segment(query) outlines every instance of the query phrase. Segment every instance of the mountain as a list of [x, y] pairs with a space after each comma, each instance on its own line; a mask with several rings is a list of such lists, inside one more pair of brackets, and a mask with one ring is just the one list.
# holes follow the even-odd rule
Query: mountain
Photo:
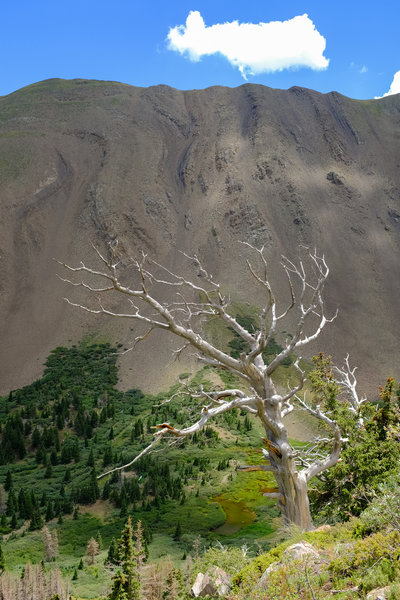
[[[397, 374], [400, 339], [396, 327], [399, 317], [400, 267], [400, 95], [369, 101], [352, 100], [334, 92], [325, 95], [298, 87], [280, 91], [250, 83], [234, 89], [220, 87], [182, 92], [163, 85], [143, 89], [113, 82], [54, 79], [34, 84], [0, 99], [0, 276], [1, 394], [32, 381], [42, 373], [44, 359], [55, 346], [72, 344], [85, 337], [102, 337], [128, 346], [135, 335], [130, 324], [93, 317], [68, 306], [62, 299], [75, 293], [55, 276], [60, 270], [53, 258], [73, 264], [92, 261], [91, 241], [102, 247], [107, 240], [117, 238], [126, 256], [144, 250], [175, 271], [188, 272], [188, 262], [180, 251], [200, 254], [209, 269], [235, 299], [255, 304], [260, 300], [250, 289], [239, 240], [265, 246], [279, 292], [285, 293], [285, 279], [278, 262], [281, 254], [295, 259], [301, 246], [314, 246], [324, 253], [331, 269], [326, 308], [331, 313], [339, 306], [339, 315], [307, 353], [323, 349], [340, 362], [349, 351], [365, 388], [374, 392], [387, 376]], [[169, 351], [177, 342], [154, 334], [121, 362], [122, 386], [154, 391], [172, 382], [187, 365], [172, 362]]]

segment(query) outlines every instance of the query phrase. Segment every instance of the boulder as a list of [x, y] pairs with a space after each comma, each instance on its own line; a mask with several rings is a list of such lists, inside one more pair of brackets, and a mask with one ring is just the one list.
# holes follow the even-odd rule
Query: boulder
[[326, 531], [330, 531], [331, 529], [331, 525], [327, 524], [325, 524], [320, 526], [315, 529], [314, 528], [314, 532]]
[[220, 568], [218, 567], [212, 567], [204, 574], [199, 572], [191, 589], [191, 595], [194, 597], [203, 597], [207, 595], [218, 597], [223, 597], [231, 590], [231, 576]]
[[231, 576], [227, 572], [216, 566], [214, 570], [208, 571], [210, 574], [217, 588], [218, 596], [221, 597], [225, 595], [231, 590], [232, 584]]
[[194, 597], [203, 597], [207, 595], [213, 596], [217, 591], [208, 573], [204, 574], [200, 572], [197, 576], [195, 581], [191, 589], [191, 595]]
[[270, 574], [275, 571], [281, 566], [281, 562], [274, 562], [265, 570], [260, 580], [258, 585], [261, 587], [266, 587]]
[[317, 559], [319, 558], [319, 554], [313, 547], [309, 542], [302, 541], [292, 545], [285, 550], [282, 557], [288, 558], [292, 560], [303, 560], [308, 557]]
[[385, 587], [373, 590], [368, 593], [366, 599], [369, 600], [386, 600], [389, 598], [390, 588], [388, 585], [387, 587]]

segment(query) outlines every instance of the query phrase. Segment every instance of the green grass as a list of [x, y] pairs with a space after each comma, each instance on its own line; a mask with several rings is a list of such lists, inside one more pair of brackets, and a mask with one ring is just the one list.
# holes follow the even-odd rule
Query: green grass
[[[153, 532], [154, 538], [150, 546], [150, 556], [159, 561], [169, 554], [175, 565], [180, 566], [183, 553], [192, 552], [195, 538], [200, 535], [203, 547], [220, 539], [227, 545], [240, 547], [245, 542], [255, 551], [255, 540], [259, 538], [266, 545], [276, 524], [277, 513], [274, 502], [263, 497], [261, 491], [274, 487], [273, 478], [266, 472], [236, 472], [236, 464], [259, 464], [264, 462], [259, 448], [264, 429], [252, 416], [246, 426], [244, 414], [237, 410], [220, 417], [193, 441], [187, 440], [179, 447], [165, 445], [148, 463], [139, 464], [125, 474], [126, 479], [140, 475], [140, 499], [133, 504], [129, 500], [123, 517], [117, 501], [102, 501], [81, 508], [78, 520], [64, 514], [62, 525], [55, 518], [47, 526], [57, 529], [59, 542], [59, 565], [64, 575], [70, 578], [85, 552], [88, 540], [100, 533], [103, 540], [103, 554], [97, 558], [97, 568], [87, 566], [78, 572], [78, 581], [71, 584], [73, 592], [85, 598], [93, 598], [101, 594], [109, 576], [102, 567], [105, 554], [113, 537], [117, 539], [129, 513], [135, 523], [139, 518], [147, 530]], [[156, 422], [184, 423], [195, 418], [185, 407], [186, 398], [180, 397], [153, 412], [152, 404], [158, 404], [166, 395], [146, 396], [139, 390], [117, 391], [116, 349], [94, 336], [71, 348], [58, 348], [49, 355], [43, 378], [0, 400], [0, 421], [4, 425], [11, 414], [21, 413], [31, 424], [30, 433], [24, 436], [27, 454], [24, 459], [0, 465], [0, 483], [5, 483], [7, 470], [11, 470], [17, 496], [21, 488], [34, 489], [38, 500], [45, 491], [48, 500], [57, 501], [63, 488], [67, 498], [90, 483], [91, 468], [87, 463], [92, 452], [97, 473], [109, 469], [111, 465], [103, 465], [104, 450], [111, 446], [115, 464], [127, 462], [150, 442], [153, 432], [147, 428]], [[13, 533], [3, 544], [7, 567], [17, 573], [28, 559], [35, 564], [43, 559], [43, 546], [40, 531], [28, 531], [23, 535]], [[36, 449], [31, 446], [33, 430], [36, 426], [42, 431], [57, 428], [60, 446], [56, 452], [53, 442], [45, 450], [48, 461], [52, 451], [58, 463], [53, 466], [50, 479], [45, 477], [46, 467], [36, 456]], [[181, 481], [182, 489], [178, 497], [168, 495], [156, 506], [152, 485], [160, 486], [157, 469], [168, 464], [171, 481]], [[80, 454], [79, 460], [60, 463], [63, 445], [66, 439], [76, 440]], [[210, 387], [210, 369], [206, 367], [190, 378], [190, 385]], [[143, 434], [131, 437], [134, 426], [140, 419], [143, 425]], [[172, 538], [179, 522], [183, 536], [178, 542]], [[113, 410], [101, 420], [102, 411], [108, 407]], [[71, 474], [71, 482], [63, 482], [68, 468]], [[87, 423], [97, 414], [96, 424], [88, 428]], [[108, 480], [104, 478], [99, 483], [101, 493]], [[118, 498], [121, 489], [115, 482], [114, 491]], [[148, 480], [150, 486], [146, 495], [143, 490]], [[78, 424], [79, 413], [86, 425]], [[178, 389], [175, 385], [168, 394]], [[291, 369], [284, 369], [287, 376]]]

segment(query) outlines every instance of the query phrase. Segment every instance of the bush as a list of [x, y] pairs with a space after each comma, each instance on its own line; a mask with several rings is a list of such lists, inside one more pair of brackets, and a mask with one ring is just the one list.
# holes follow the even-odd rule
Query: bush
[[237, 573], [250, 562], [250, 559], [246, 557], [246, 553], [242, 549], [235, 547], [230, 548], [220, 547], [215, 547], [207, 550], [202, 557], [196, 560], [193, 564], [192, 573], [194, 577], [200, 572], [204, 573], [213, 566], [218, 566], [232, 576]]
[[396, 531], [392, 531], [388, 533], [380, 532], [373, 534], [366, 538], [355, 542], [354, 545], [348, 545], [345, 552], [341, 552], [341, 556], [333, 560], [329, 565], [329, 570], [335, 574], [349, 575], [355, 572], [360, 568], [364, 571], [385, 560], [392, 563], [400, 558], [400, 532]]
[[400, 530], [400, 478], [397, 473], [388, 478], [385, 482], [380, 484], [376, 493], [369, 506], [360, 516], [360, 523], [366, 532], [376, 531], [385, 525], [389, 525], [393, 528]]

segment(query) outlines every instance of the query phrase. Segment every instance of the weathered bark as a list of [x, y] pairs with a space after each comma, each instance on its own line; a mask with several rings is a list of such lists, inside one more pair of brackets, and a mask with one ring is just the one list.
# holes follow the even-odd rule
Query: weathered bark
[[290, 444], [287, 429], [283, 422], [282, 411], [282, 396], [276, 393], [273, 381], [269, 377], [266, 387], [269, 392], [262, 401], [262, 407], [263, 413], [260, 417], [265, 429], [266, 435], [265, 443], [266, 443], [268, 456], [279, 491], [277, 496], [272, 492], [263, 495], [277, 498], [277, 504], [281, 512], [284, 525], [293, 523], [305, 530], [309, 530], [313, 528], [307, 489], [307, 480], [304, 474], [298, 470], [295, 460], [294, 451]]
[[[241, 379], [244, 388], [195, 393], [187, 390], [182, 392], [194, 397], [207, 399], [208, 404], [202, 408], [200, 418], [192, 425], [180, 430], [165, 422], [157, 426], [154, 441], [129, 463], [111, 470], [104, 475], [131, 465], [163, 439], [189, 436], [203, 428], [210, 419], [234, 408], [243, 409], [258, 417], [264, 426], [266, 435], [264, 452], [270, 463], [263, 468], [274, 473], [279, 490], [269, 495], [276, 498], [285, 523], [294, 523], [306, 530], [313, 528], [307, 492], [307, 481], [335, 464], [339, 458], [341, 438], [337, 424], [317, 406], [312, 408], [296, 396], [305, 383], [298, 359], [295, 364], [299, 378], [298, 383], [284, 395], [278, 394], [271, 376], [287, 357], [306, 344], [316, 339], [329, 320], [324, 313], [323, 290], [329, 271], [324, 258], [313, 252], [307, 253], [312, 273], [308, 276], [302, 261], [297, 265], [282, 256], [282, 266], [288, 278], [290, 301], [280, 314], [268, 276], [267, 263], [263, 249], [258, 250], [246, 244], [258, 257], [261, 267], [257, 270], [248, 262], [248, 266], [256, 284], [264, 289], [267, 301], [259, 314], [258, 330], [249, 332], [228, 312], [229, 302], [213, 279], [204, 268], [197, 256], [189, 257], [197, 268], [204, 286], [188, 280], [153, 262], [154, 268], [166, 274], [167, 280], [156, 277], [147, 265], [149, 259], [143, 254], [142, 261], [129, 262], [136, 270], [139, 279], [133, 287], [121, 283], [118, 274], [120, 261], [116, 244], [110, 246], [110, 258], [106, 258], [95, 248], [98, 258], [106, 267], [105, 271], [87, 267], [82, 263], [77, 267], [64, 266], [68, 271], [89, 276], [88, 281], [74, 282], [63, 280], [97, 294], [116, 292], [128, 298], [130, 310], [123, 313], [113, 312], [101, 303], [95, 308], [68, 301], [72, 305], [92, 313], [136, 320], [147, 325], [150, 329], [146, 335], [137, 337], [135, 341], [142, 341], [154, 329], [163, 329], [183, 339], [184, 343], [178, 354], [188, 347], [196, 348], [200, 361], [213, 367], [223, 368]], [[282, 419], [294, 409], [290, 401], [296, 397], [303, 408], [325, 423], [332, 431], [333, 443], [331, 453], [311, 460], [299, 460], [289, 442], [288, 432]], [[218, 316], [228, 328], [232, 328], [250, 348], [236, 359], [206, 339], [201, 326], [201, 319]], [[278, 332], [278, 326], [293, 310], [298, 312], [296, 324], [281, 351], [267, 364], [261, 354]], [[148, 291], [155, 282], [174, 291], [174, 300], [162, 303]], [[96, 288], [92, 283], [95, 276], [104, 283]], [[141, 310], [141, 304], [152, 309], [151, 316]], [[186, 288], [192, 296], [189, 300], [183, 295]], [[193, 295], [202, 299], [193, 301]]]

